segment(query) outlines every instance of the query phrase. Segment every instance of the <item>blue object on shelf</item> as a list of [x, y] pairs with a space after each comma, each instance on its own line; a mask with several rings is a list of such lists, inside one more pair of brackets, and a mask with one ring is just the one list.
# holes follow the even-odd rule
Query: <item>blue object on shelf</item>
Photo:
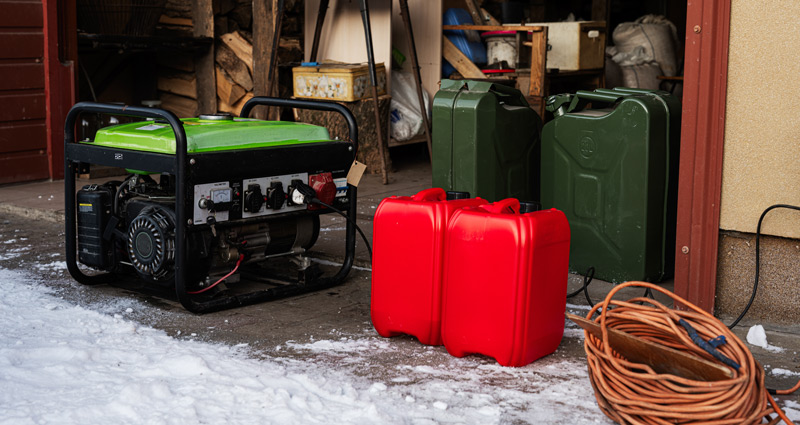
[[[487, 63], [487, 57], [485, 45], [481, 42], [470, 42], [467, 38], [464, 30], [447, 30], [443, 32], [450, 41], [476, 65], [482, 65]], [[450, 8], [445, 11], [443, 18], [443, 25], [469, 25], [473, 24], [471, 16], [467, 10], [460, 8]], [[442, 67], [442, 75], [446, 78], [456, 70], [448, 61], [443, 60]]]
[[317, 62], [303, 62], [302, 61], [301, 66], [306, 67], [314, 67], [319, 66], [319, 63]]

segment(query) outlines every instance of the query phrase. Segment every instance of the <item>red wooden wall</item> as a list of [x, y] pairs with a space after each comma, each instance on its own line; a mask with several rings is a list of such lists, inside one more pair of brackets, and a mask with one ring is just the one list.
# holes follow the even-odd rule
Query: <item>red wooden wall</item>
[[45, 99], [43, 12], [41, 0], [0, 0], [0, 76], [0, 184], [5, 183], [50, 178], [47, 150], [46, 114]]

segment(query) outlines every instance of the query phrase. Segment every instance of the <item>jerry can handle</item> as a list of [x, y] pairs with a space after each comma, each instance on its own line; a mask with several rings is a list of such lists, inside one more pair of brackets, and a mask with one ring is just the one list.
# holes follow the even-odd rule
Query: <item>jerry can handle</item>
[[576, 93], [577, 98], [582, 99], [588, 101], [595, 102], [614, 103], [627, 95], [624, 93], [614, 94], [606, 92], [598, 92], [594, 91], [578, 90]]
[[503, 103], [512, 106], [521, 106], [528, 107], [529, 104], [522, 93], [517, 89], [496, 83], [491, 83], [483, 81], [467, 80], [467, 90], [478, 93], [492, 93], [502, 99]]
[[[558, 110], [553, 110], [555, 116], [560, 116], [566, 113], [582, 111], [589, 103], [594, 103], [599, 102], [612, 104], [616, 102], [620, 99], [626, 97], [626, 93], [613, 94], [607, 92], [578, 90], [571, 99], [567, 98], [572, 101], [564, 108], [563, 101], [560, 102]], [[548, 99], [548, 104], [557, 103], [557, 98], [552, 100]], [[549, 106], [548, 109], [556, 109], [552, 106]]]
[[518, 214], [520, 210], [520, 203], [518, 199], [514, 198], [507, 198], [490, 204], [479, 206], [484, 210], [491, 213], [508, 214]]
[[431, 188], [423, 190], [412, 196], [413, 201], [444, 201], [446, 198], [446, 194], [443, 188]]

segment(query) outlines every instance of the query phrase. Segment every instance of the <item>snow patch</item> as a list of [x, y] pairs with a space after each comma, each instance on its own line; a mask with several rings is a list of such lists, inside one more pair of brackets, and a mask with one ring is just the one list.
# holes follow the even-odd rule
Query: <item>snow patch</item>
[[779, 368], [775, 368], [771, 370], [771, 374], [775, 376], [800, 376], [800, 372], [796, 372], [785, 369]]
[[783, 348], [775, 346], [768, 344], [767, 340], [767, 336], [765, 331], [762, 325], [754, 325], [748, 330], [747, 339], [746, 337], [748, 343], [765, 349], [771, 352], [779, 353], [783, 351]]
[[[141, 302], [125, 298], [98, 306], [103, 312], [91, 311], [58, 298], [52, 289], [19, 272], [0, 269], [0, 381], [3, 389], [0, 399], [0, 424], [47, 423], [93, 425], [113, 423], [148, 423], [303, 424], [316, 423], [359, 424], [428, 424], [447, 423], [470, 424], [542, 423], [579, 425], [611, 423], [597, 407], [584, 362], [548, 356], [522, 368], [506, 368], [482, 356], [459, 358], [442, 357], [442, 347], [421, 347], [409, 349], [407, 345], [363, 335], [300, 344], [293, 342], [284, 344], [292, 349], [307, 351], [299, 357], [252, 359], [248, 345], [230, 346], [173, 338], [163, 332], [125, 319], [121, 314], [145, 309]], [[388, 369], [381, 366], [379, 354], [409, 357], [409, 364]]]

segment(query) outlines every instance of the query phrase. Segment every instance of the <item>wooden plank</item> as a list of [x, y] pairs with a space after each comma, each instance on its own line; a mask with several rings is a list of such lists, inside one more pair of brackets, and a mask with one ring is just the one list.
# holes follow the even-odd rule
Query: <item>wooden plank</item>
[[231, 79], [247, 91], [252, 91], [254, 86], [251, 74], [246, 65], [226, 44], [223, 43], [218, 46], [215, 59], [216, 63], [224, 69]]
[[42, 11], [42, 5], [41, 1], [37, 2], [30, 2], [10, 1], [4, 0], [0, 2], [0, 27], [28, 27], [39, 28], [43, 26]]
[[[215, 77], [214, 46], [212, 44], [207, 51], [196, 56], [195, 64], [197, 77], [197, 113], [213, 113], [217, 112], [215, 88]], [[212, 0], [192, 0], [192, 9], [193, 35], [196, 37], [214, 37], [214, 17], [213, 13]]]
[[[253, 91], [254, 96], [264, 96], [268, 95], [269, 86], [268, 75], [268, 70], [274, 30], [274, 25], [273, 14], [276, 2], [275, 0], [253, 0], [253, 41], [250, 66], [259, 72], [252, 72], [254, 86]], [[266, 119], [266, 111], [264, 107], [254, 109], [251, 115], [255, 118]]]
[[27, 181], [40, 180], [49, 178], [48, 159], [45, 150], [35, 150], [37, 151], [22, 152], [0, 156], [0, 169], [4, 171], [0, 175], [0, 184], [20, 182]]
[[528, 95], [533, 96], [542, 97], [546, 95], [546, 77], [547, 41], [548, 27], [543, 27], [542, 31], [531, 33], [531, 56], [530, 61], [531, 65], [530, 72], [530, 82]]
[[443, 57], [465, 78], [484, 78], [484, 75], [478, 67], [463, 53], [446, 37], [442, 37], [443, 49]]
[[[177, 116], [182, 118], [189, 117], [194, 117], [198, 116], [198, 101], [185, 97], [168, 93], [163, 93], [159, 96], [162, 103], [161, 107], [176, 114]], [[216, 97], [214, 102], [216, 105]]]
[[485, 9], [484, 8], [480, 8], [482, 15], [484, 18], [487, 24], [493, 26], [498, 26], [502, 25], [501, 23]]
[[[253, 46], [237, 31], [230, 33], [224, 34], [219, 38], [229, 50], [247, 67], [248, 70], [252, 75], [254, 67], [254, 55]], [[256, 38], [254, 32], [254, 40]]]
[[0, 65], [0, 90], [44, 89], [44, 67], [42, 63], [4, 63]]
[[484, 25], [443, 25], [442, 30], [464, 30], [487, 31], [512, 31], [535, 32], [539, 32], [543, 30], [544, 26], [506, 26]]
[[480, 12], [480, 8], [475, 0], [463, 0], [466, 5], [474, 24], [477, 25], [481, 25], [485, 23], [483, 18]]
[[245, 95], [245, 90], [231, 79], [220, 66], [216, 66], [216, 92], [219, 99], [227, 105], [233, 105]]
[[37, 119], [42, 119], [46, 117], [45, 98], [44, 92], [32, 92], [34, 93], [8, 94], [0, 95], [0, 121], [15, 121]]
[[[733, 378], [733, 373], [729, 368], [682, 351], [658, 344], [612, 328], [608, 328], [608, 342], [612, 349], [629, 361], [650, 366], [657, 373], [670, 374], [688, 379], [704, 381], [719, 381]], [[596, 337], [602, 340], [602, 332], [600, 324], [572, 314], [567, 314], [568, 318]]]
[[44, 52], [44, 39], [41, 31], [33, 31], [31, 32], [6, 32], [0, 33], [0, 59], [5, 59], [10, 58], [14, 59], [41, 58]]
[[188, 18], [173, 17], [163, 14], [159, 19], [160, 24], [177, 26], [181, 26], [192, 27], [193, 23], [192, 19]]
[[0, 152], [1, 154], [23, 151], [38, 149], [46, 149], [47, 145], [46, 140], [46, 128], [44, 120], [27, 120], [29, 121], [8, 122], [0, 126]]
[[197, 80], [194, 74], [182, 73], [165, 73], [158, 76], [157, 88], [162, 91], [187, 97], [194, 99], [197, 99]]

